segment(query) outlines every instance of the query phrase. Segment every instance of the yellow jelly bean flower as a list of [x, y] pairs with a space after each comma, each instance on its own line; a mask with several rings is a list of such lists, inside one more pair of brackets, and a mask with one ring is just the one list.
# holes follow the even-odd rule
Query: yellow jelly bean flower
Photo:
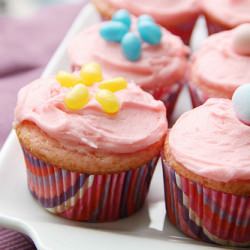
[[108, 113], [109, 114], [113, 114], [119, 111], [120, 107], [120, 105], [118, 99], [113, 92], [110, 91], [105, 89], [102, 89], [97, 92], [95, 96], [96, 100], [98, 101], [102, 108], [104, 112]]
[[102, 81], [103, 77], [102, 76], [102, 70], [100, 65], [96, 63], [89, 63], [85, 65], [81, 68], [80, 75], [82, 79], [84, 84], [88, 86], [90, 86], [97, 82], [98, 82]]
[[64, 99], [65, 104], [68, 109], [73, 110], [79, 110], [83, 108], [88, 102], [89, 100], [89, 93], [88, 89], [85, 85], [81, 84], [77, 84], [67, 93]]
[[72, 87], [77, 84], [82, 82], [82, 79], [78, 76], [64, 71], [60, 71], [56, 76], [56, 80], [62, 85], [60, 86], [67, 87]]
[[106, 89], [111, 91], [114, 92], [127, 88], [127, 84], [128, 84], [126, 80], [122, 77], [116, 77], [118, 78], [109, 79], [111, 80], [106, 80], [100, 83], [99, 88], [102, 89]]

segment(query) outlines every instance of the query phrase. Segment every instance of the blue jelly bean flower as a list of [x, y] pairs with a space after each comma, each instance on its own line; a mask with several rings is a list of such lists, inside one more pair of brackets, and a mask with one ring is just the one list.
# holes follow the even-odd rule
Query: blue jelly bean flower
[[122, 51], [124, 55], [128, 60], [132, 61], [136, 61], [140, 58], [141, 54], [141, 41], [140, 39], [135, 33], [129, 32], [123, 38], [121, 42]]
[[138, 30], [141, 37], [143, 41], [152, 45], [157, 45], [161, 42], [162, 34], [161, 28], [156, 24], [150, 21], [142, 21], [138, 23]]
[[161, 28], [157, 25], [152, 17], [148, 15], [141, 15], [138, 19], [137, 27], [140, 37], [134, 33], [128, 31], [131, 27], [132, 19], [130, 13], [126, 10], [122, 9], [114, 13], [112, 17], [112, 21], [106, 22], [101, 26], [100, 30], [100, 34], [103, 39], [110, 42], [116, 42], [121, 43], [122, 52], [127, 59], [131, 61], [137, 61], [141, 57], [142, 49], [142, 40], [147, 43], [151, 45], [157, 45], [161, 42], [162, 34]]
[[125, 34], [127, 33], [129, 29], [128, 28], [126, 25], [120, 22], [116, 21], [108, 21], [103, 24], [100, 29], [100, 34], [103, 39], [110, 42], [120, 42]]
[[122, 23], [127, 26], [128, 30], [130, 28], [131, 24], [131, 18], [130, 14], [127, 10], [123, 9], [122, 9], [120, 10], [119, 10], [113, 14], [112, 19], [113, 21], [117, 21]]

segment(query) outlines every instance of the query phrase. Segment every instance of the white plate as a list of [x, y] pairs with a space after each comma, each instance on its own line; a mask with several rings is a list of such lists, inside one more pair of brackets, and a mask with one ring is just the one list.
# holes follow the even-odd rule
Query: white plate
[[[217, 247], [194, 241], [186, 237], [179, 232], [169, 223], [165, 217], [165, 212], [162, 175], [160, 165], [158, 165], [157, 170], [154, 176], [148, 199], [143, 209], [136, 214], [128, 218], [112, 223], [92, 224], [75, 222], [60, 218], [52, 215], [47, 212], [34, 201], [26, 186], [26, 176], [23, 158], [20, 147], [14, 132], [12, 131], [1, 152], [0, 157], [0, 225], [17, 230], [30, 236], [39, 250], [51, 249], [55, 250], [82, 249], [88, 250], [141, 249], [147, 250], [158, 249], [189, 249], [193, 250], [197, 249], [213, 249]], [[44, 72], [44, 76], [51, 75], [63, 68], [68, 69], [66, 53], [66, 49], [69, 39], [80, 30], [99, 20], [99, 17], [92, 5], [88, 5], [82, 11], [76, 20], [62, 44], [57, 51]], [[189, 108], [189, 101], [184, 92], [179, 105], [176, 115]], [[194, 43], [196, 47], [198, 43], [196, 39]]]

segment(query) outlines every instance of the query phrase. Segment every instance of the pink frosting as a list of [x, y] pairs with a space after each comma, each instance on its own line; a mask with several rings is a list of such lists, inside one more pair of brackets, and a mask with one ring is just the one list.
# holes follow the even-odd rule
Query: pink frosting
[[[39, 79], [21, 89], [18, 95], [18, 99], [15, 114], [15, 125], [27, 120], [33, 122], [46, 133], [53, 138], [61, 142], [63, 146], [76, 149], [81, 145], [85, 145], [105, 151], [117, 153], [126, 153], [135, 152], [144, 149], [161, 139], [167, 131], [166, 112], [164, 105], [161, 101], [157, 101], [149, 94], [143, 91], [137, 86], [131, 83], [128, 88], [115, 93], [119, 100], [121, 107], [119, 112], [114, 115], [109, 115], [103, 112], [99, 104], [94, 97], [89, 102], [82, 110], [75, 112], [66, 109], [63, 102], [65, 95], [69, 89], [61, 87], [54, 79]], [[92, 97], [99, 86], [96, 84], [89, 89]]]
[[[142, 55], [140, 60], [135, 62], [131, 62], [124, 57], [119, 43], [106, 42], [99, 34], [100, 24], [97, 24], [77, 35], [72, 41], [68, 50], [71, 63], [75, 66], [79, 67], [87, 62], [94, 61], [101, 64], [105, 73], [110, 76], [116, 76], [121, 75], [130, 81], [134, 81], [145, 90], [153, 93], [156, 88], [168, 88], [177, 82], [183, 80], [187, 65], [187, 56], [189, 51], [187, 47], [183, 45], [182, 41], [176, 36], [165, 30], [163, 30], [163, 34], [162, 43], [157, 46], [153, 46], [143, 43], [142, 50]], [[134, 26], [133, 30], [137, 29]]]
[[169, 135], [169, 142], [172, 154], [177, 161], [182, 164], [188, 169], [197, 174], [216, 181], [225, 182], [236, 180], [250, 180], [250, 159], [249, 155], [250, 149], [250, 127], [245, 125], [237, 119], [233, 109], [231, 100], [223, 99], [209, 99], [205, 104], [182, 115], [173, 127]]
[[138, 1], [132, 0], [106, 0], [111, 4], [117, 8], [124, 8], [128, 10], [135, 15], [148, 14], [154, 17], [155, 20], [163, 25], [166, 24], [172, 24], [181, 20], [187, 16], [191, 15], [198, 14], [198, 7], [197, 0], [152, 0], [142, 0]]
[[222, 23], [227, 25], [232, 28], [238, 25], [243, 23], [250, 22], [250, 0], [203, 0], [201, 1], [202, 7], [208, 15], [214, 16], [213, 17], [218, 20]]
[[250, 56], [246, 56], [236, 53], [233, 46], [234, 30], [219, 33], [211, 36], [203, 43], [201, 48], [195, 53], [193, 57], [192, 72], [193, 77], [197, 83], [206, 85], [209, 89], [209, 87], [228, 93], [232, 95], [235, 89], [241, 85], [250, 82]]

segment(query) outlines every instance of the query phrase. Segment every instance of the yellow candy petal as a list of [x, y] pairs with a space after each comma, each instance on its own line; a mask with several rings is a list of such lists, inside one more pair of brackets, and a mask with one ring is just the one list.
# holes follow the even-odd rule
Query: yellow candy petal
[[73, 110], [79, 110], [81, 109], [88, 103], [89, 99], [89, 92], [86, 86], [82, 84], [76, 84], [66, 95], [64, 101], [67, 108]]
[[118, 112], [120, 108], [120, 105], [118, 99], [111, 91], [103, 89], [104, 90], [100, 90], [97, 92], [95, 97], [97, 101], [98, 101], [102, 108], [104, 112], [111, 114]]
[[69, 73], [64, 71], [60, 71], [56, 76], [56, 80], [62, 85], [60, 86], [67, 87], [72, 87], [77, 84], [82, 82], [82, 80], [79, 76], [72, 74]]
[[128, 84], [126, 80], [125, 79], [121, 77], [117, 77], [117, 78], [112, 79], [101, 82], [99, 86], [100, 89], [106, 89], [111, 91], [114, 92], [127, 88], [127, 84]]
[[84, 84], [88, 86], [90, 86], [97, 82], [103, 81], [102, 80], [102, 70], [100, 65], [96, 63], [90, 63], [83, 66], [80, 72], [80, 75], [82, 79]]

